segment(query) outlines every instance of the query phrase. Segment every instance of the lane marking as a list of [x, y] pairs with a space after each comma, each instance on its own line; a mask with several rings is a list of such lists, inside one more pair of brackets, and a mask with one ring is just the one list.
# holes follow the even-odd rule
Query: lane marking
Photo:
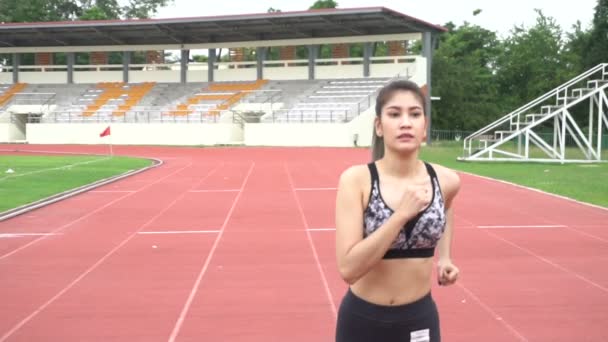
[[208, 254], [204, 264], [201, 269], [185, 303], [173, 329], [168, 341], [170, 342], [174, 342], [180, 331], [186, 316], [187, 315], [191, 305], [198, 290], [203, 277], [207, 270], [211, 260], [223, 235], [228, 222], [231, 217], [236, 205], [242, 194], [246, 184], [254, 168], [255, 163], [252, 163], [237, 195], [233, 201], [231, 208], [229, 210], [221, 228]]
[[316, 265], [320, 275], [321, 279], [334, 318], [337, 317], [337, 313], [336, 306], [333, 299], [327, 280], [322, 267], [320, 261], [318, 254], [313, 242], [310, 230], [310, 228], [305, 216], [304, 211], [298, 197], [294, 183], [288, 168], [287, 164], [284, 164], [284, 168], [286, 172], [299, 213], [302, 221], [305, 227], [305, 231]]
[[219, 230], [182, 230], [180, 231], [142, 231], [138, 232], [138, 234], [143, 235], [163, 235], [182, 234], [207, 234], [218, 233], [221, 231]]

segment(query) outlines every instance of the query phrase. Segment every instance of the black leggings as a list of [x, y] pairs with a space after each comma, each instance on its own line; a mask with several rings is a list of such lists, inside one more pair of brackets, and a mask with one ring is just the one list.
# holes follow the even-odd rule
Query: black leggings
[[430, 293], [415, 302], [397, 306], [387, 306], [370, 303], [355, 295], [349, 288], [341, 303], [337, 318], [336, 337], [336, 342], [440, 342], [440, 327], [437, 307]]

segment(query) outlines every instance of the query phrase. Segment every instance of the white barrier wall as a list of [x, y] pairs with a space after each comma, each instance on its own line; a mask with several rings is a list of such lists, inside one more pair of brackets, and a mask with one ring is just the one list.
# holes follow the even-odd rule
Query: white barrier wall
[[231, 124], [181, 124], [177, 123], [153, 124], [111, 124], [111, 135], [102, 138], [98, 135], [109, 125], [104, 123], [94, 124], [73, 124], [27, 124], [27, 141], [31, 144], [101, 144], [134, 145], [187, 145], [191, 146], [202, 145], [208, 146], [222, 144], [230, 144], [236, 141], [242, 141], [242, 130], [239, 125]]
[[47, 84], [66, 84], [68, 79], [67, 76], [67, 72], [54, 71], [52, 72], [19, 72], [19, 82], [24, 83], [34, 83], [32, 84], [40, 83], [40, 79], [43, 78]]
[[231, 69], [215, 70], [214, 77], [215, 82], [235, 81], [255, 81], [257, 78], [257, 72], [256, 68], [240, 68], [238, 69]]
[[[122, 71], [76, 71], [73, 73], [74, 83], [86, 83], [109, 82], [123, 82], [123, 75]], [[34, 83], [44, 83], [42, 82], [31, 82]]]
[[[152, 82], [157, 82], [176, 83], [180, 82], [180, 73], [170, 70], [156, 70], [152, 71], [129, 71], [129, 83]], [[189, 82], [200, 82], [198, 81], [192, 80], [188, 78]], [[188, 72], [188, 77], [190, 77], [190, 72]], [[122, 80], [122, 73], [121, 75], [121, 82]]]
[[25, 127], [21, 126], [20, 128], [17, 124], [10, 123], [8, 127], [8, 131], [9, 139], [10, 142], [20, 142], [26, 140], [26, 133], [24, 130]]
[[208, 80], [208, 75], [207, 70], [188, 70], [187, 73], [187, 82], [207, 82]]
[[263, 69], [263, 75], [265, 79], [274, 80], [293, 80], [295, 79], [304, 80], [308, 79], [308, 67], [295, 66], [297, 67], [282, 68], [284, 67], [271, 67]]
[[326, 79], [354, 78], [358, 78], [363, 77], [363, 65], [346, 65], [338, 66], [330, 65], [328, 66], [315, 66], [315, 78]]
[[[6, 123], [0, 123], [0, 143], [6, 143], [11, 142], [9, 131], [9, 126], [12, 124]], [[1, 149], [1, 145], [0, 147]]]
[[8, 143], [22, 141], [26, 140], [25, 134], [16, 124], [10, 123], [0, 123], [0, 143]]
[[[343, 124], [317, 123], [261, 123], [245, 124], [243, 129], [239, 124], [226, 123], [208, 124], [167, 123], [161, 124], [111, 124], [111, 135], [102, 138], [98, 135], [109, 125], [104, 123], [70, 124], [27, 124], [27, 142], [31, 144], [94, 144], [141, 145], [206, 146], [240, 144], [251, 146], [313, 146], [346, 147], [355, 146], [355, 138], [358, 146], [370, 146], [374, 114], [372, 108], [349, 123]], [[17, 131], [12, 132], [11, 124], [0, 124], [0, 142], [22, 140]]]
[[370, 146], [373, 127], [374, 112], [373, 107], [350, 122], [345, 124], [319, 123], [263, 123], [245, 124], [244, 129], [244, 145], [251, 146], [305, 146], [314, 147], [318, 146], [329, 147], [350, 147], [355, 146], [355, 139], [357, 146]]
[[0, 72], [0, 84], [12, 84], [13, 78], [12, 72]]
[[348, 126], [343, 124], [295, 123], [287, 123], [275, 124], [257, 123], [255, 124], [246, 124], [244, 131], [244, 144], [250, 146], [353, 146], [353, 140], [349, 133]]

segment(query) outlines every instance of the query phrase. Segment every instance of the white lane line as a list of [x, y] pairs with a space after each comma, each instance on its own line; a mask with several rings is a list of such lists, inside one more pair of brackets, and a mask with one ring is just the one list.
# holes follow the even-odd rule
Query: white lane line
[[228, 222], [230, 219], [238, 201], [242, 194], [246, 184], [256, 163], [252, 163], [251, 167], [246, 175], [244, 180], [237, 195], [233, 201], [231, 208], [229, 210], [218, 235], [217, 235], [215, 240], [200, 271], [181, 312], [178, 318], [171, 334], [168, 340], [170, 342], [174, 342], [176, 339], [180, 331], [195, 296], [200, 286], [203, 277], [206, 272], [220, 240], [222, 237]]
[[45, 236], [60, 235], [62, 234], [52, 233], [0, 233], [0, 239], [5, 238], [17, 238], [21, 237], [38, 236]]
[[286, 172], [298, 210], [302, 221], [304, 225], [306, 230], [306, 234], [314, 259], [321, 278], [322, 283], [333, 314], [334, 318], [337, 317], [337, 310], [325, 274], [321, 265], [319, 257], [311, 236], [310, 228], [304, 213], [304, 211], [298, 197], [294, 183], [288, 168], [287, 164], [284, 164], [284, 168]]
[[320, 187], [318, 188], [294, 188], [295, 191], [333, 191], [338, 189], [334, 187], [330, 187], [324, 188]]
[[239, 189], [205, 189], [203, 190], [192, 190], [188, 192], [193, 193], [207, 193], [224, 192], [238, 192], [241, 190]]
[[562, 225], [484, 225], [482, 226], [477, 226], [477, 228], [484, 229], [502, 229], [500, 228], [508, 229], [512, 228], [516, 229], [519, 228], [523, 229], [546, 228], [565, 228], [568, 226]]
[[163, 235], [182, 234], [207, 234], [218, 233], [221, 231], [219, 230], [182, 230], [180, 231], [142, 231], [138, 232], [138, 234], [143, 235]]

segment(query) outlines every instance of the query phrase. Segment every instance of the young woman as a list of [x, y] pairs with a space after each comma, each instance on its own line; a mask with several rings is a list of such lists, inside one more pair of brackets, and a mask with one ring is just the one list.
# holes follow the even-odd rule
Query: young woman
[[336, 342], [390, 342], [394, 341], [423, 342], [440, 342], [440, 329], [438, 312], [431, 294], [431, 280], [434, 254], [437, 249], [437, 280], [440, 285], [452, 285], [458, 278], [459, 270], [450, 259], [453, 217], [452, 203], [459, 189], [460, 181], [456, 173], [446, 168], [421, 161], [419, 155], [421, 144], [425, 141], [427, 124], [424, 94], [417, 85], [408, 81], [395, 81], [382, 88], [377, 97], [374, 127], [373, 162], [348, 168], [340, 177], [336, 203], [336, 252], [339, 271], [344, 280], [350, 285], [339, 309], [336, 332]]

